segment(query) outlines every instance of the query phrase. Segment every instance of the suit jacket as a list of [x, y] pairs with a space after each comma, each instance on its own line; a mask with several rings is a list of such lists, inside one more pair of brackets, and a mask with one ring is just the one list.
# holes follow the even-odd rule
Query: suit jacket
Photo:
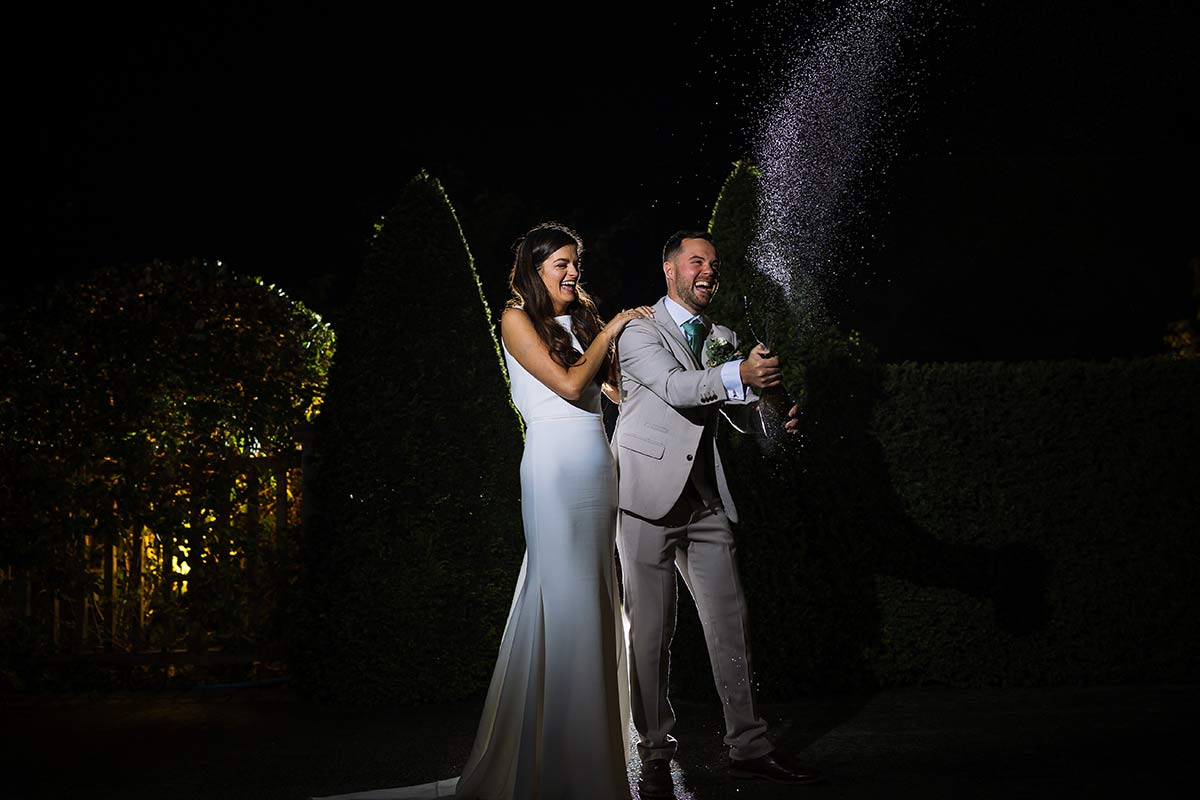
[[[710, 449], [717, 488], [729, 519], [736, 522], [737, 511], [729, 492], [716, 444], [715, 429], [720, 413], [739, 431], [749, 430], [757, 396], [747, 388], [745, 401], [728, 401], [719, 366], [711, 368], [697, 362], [680, 328], [675, 324], [662, 297], [654, 307], [654, 319], [633, 319], [623, 330], [618, 340], [622, 402], [611, 443], [619, 470], [619, 507], [652, 521], [666, 515], [681, 496], [701, 447]], [[706, 340], [719, 336], [738, 346], [735, 332], [701, 315], [709, 330]]]

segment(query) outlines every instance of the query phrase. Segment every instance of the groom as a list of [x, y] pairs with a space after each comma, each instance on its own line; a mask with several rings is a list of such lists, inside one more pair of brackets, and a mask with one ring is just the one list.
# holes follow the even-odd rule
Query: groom
[[[715, 443], [719, 411], [740, 431], [749, 430], [758, 398], [754, 391], [781, 385], [780, 361], [758, 343], [745, 358], [736, 357], [737, 335], [702, 314], [719, 287], [719, 260], [710, 235], [701, 231], [680, 231], [669, 237], [662, 254], [667, 293], [654, 307], [654, 318], [634, 319], [619, 337], [622, 401], [612, 441], [619, 468], [619, 517], [617, 538], [630, 631], [631, 708], [643, 764], [639, 783], [642, 797], [673, 797], [670, 763], [677, 743], [670, 733], [676, 721], [668, 698], [669, 646], [674, 632], [677, 596], [676, 569], [690, 590], [700, 614], [716, 686], [722, 701], [733, 775], [796, 784], [820, 782], [819, 773], [782, 763], [773, 754], [764, 723], [755, 707], [745, 604], [737, 568], [731, 523], [738, 520]], [[793, 419], [784, 427], [794, 433], [797, 423]]]

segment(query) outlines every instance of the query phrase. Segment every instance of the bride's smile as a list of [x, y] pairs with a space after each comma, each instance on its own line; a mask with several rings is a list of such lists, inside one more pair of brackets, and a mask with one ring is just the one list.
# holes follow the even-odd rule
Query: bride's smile
[[580, 273], [577, 250], [574, 246], [568, 245], [555, 251], [539, 270], [541, 277], [554, 308], [556, 315], [562, 315], [576, 298], [576, 287]]

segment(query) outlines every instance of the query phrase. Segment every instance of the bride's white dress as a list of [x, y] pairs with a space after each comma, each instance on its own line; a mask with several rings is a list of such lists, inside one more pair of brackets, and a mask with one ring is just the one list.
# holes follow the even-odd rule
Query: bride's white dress
[[[390, 800], [453, 797], [468, 800], [617, 800], [630, 797], [626, 761], [629, 712], [624, 627], [614, 569], [616, 470], [603, 425], [600, 389], [592, 383], [577, 402], [566, 401], [527, 372], [504, 348], [513, 401], [526, 423], [526, 442], [520, 469], [522, 512], [527, 547], [473, 748], [461, 777], [426, 784], [332, 796], [340, 800]], [[569, 332], [569, 316], [555, 318]]]

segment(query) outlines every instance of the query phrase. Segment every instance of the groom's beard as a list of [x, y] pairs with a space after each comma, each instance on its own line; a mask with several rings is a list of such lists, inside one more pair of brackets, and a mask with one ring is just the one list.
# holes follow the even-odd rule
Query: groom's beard
[[719, 289], [719, 280], [714, 276], [709, 282], [711, 290], [707, 292], [696, 290], [694, 281], [692, 285], [681, 288], [679, 292], [680, 298], [689, 309], [697, 313], [705, 309]]

